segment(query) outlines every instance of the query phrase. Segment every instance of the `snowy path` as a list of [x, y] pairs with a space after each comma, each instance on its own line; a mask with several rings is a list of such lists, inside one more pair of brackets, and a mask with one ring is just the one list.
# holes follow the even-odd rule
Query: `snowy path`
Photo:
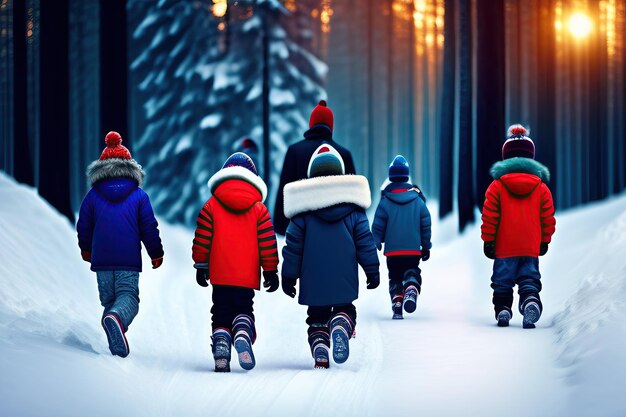
[[[81, 263], [73, 241], [63, 251], [76, 258], [72, 277], [52, 265], [42, 276], [53, 282], [43, 289], [27, 274], [19, 277], [36, 283], [20, 284], [9, 278], [11, 260], [0, 255], [2, 305], [0, 309], [0, 416], [101, 416], [120, 415], [147, 416], [242, 416], [259, 415], [282, 416], [379, 416], [383, 415], [472, 416], [524, 416], [536, 414], [538, 406], [545, 416], [585, 415], [571, 408], [572, 391], [567, 368], [558, 365], [553, 317], [576, 286], [561, 279], [544, 283], [545, 315], [535, 330], [523, 330], [516, 311], [510, 328], [496, 328], [490, 303], [490, 263], [483, 256], [475, 228], [445, 244], [435, 242], [432, 259], [422, 265], [424, 282], [417, 312], [402, 321], [392, 321], [385, 280], [376, 291], [366, 291], [363, 284], [358, 302], [357, 338], [351, 341], [351, 358], [341, 367], [332, 363], [330, 371], [313, 370], [306, 339], [305, 308], [279, 291], [273, 294], [257, 293], [255, 304], [259, 337], [255, 346], [257, 368], [244, 373], [235, 362], [231, 374], [214, 374], [209, 345], [210, 290], [197, 287], [190, 259], [191, 230], [164, 225], [166, 260], [161, 269], [144, 271], [140, 281], [140, 313], [128, 332], [132, 355], [125, 360], [110, 356], [98, 320], [97, 291], [93, 274]], [[563, 269], [553, 262], [546, 261], [544, 279]], [[571, 264], [580, 253], [574, 251], [559, 256], [559, 262]], [[72, 229], [58, 233], [69, 239]], [[26, 224], [14, 224], [15, 230], [23, 230]], [[381, 271], [384, 277], [387, 271], [383, 260]], [[556, 241], [553, 250], [566, 243]], [[7, 213], [0, 210], [0, 222]]]

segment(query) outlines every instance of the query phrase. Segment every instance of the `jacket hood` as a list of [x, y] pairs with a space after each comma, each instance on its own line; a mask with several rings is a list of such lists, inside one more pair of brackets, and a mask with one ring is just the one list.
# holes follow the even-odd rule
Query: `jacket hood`
[[411, 188], [411, 186], [407, 184], [410, 190], [402, 192], [383, 191], [383, 196], [391, 201], [396, 204], [403, 205], [413, 201], [419, 197], [419, 193], [415, 188]]
[[545, 183], [549, 182], [550, 178], [550, 173], [547, 167], [532, 159], [519, 157], [512, 158], [497, 162], [490, 168], [490, 173], [493, 178], [497, 180], [508, 174], [515, 173], [521, 173], [530, 174], [538, 177]]
[[369, 184], [366, 178], [360, 175], [340, 175], [338, 176], [326, 176], [310, 178], [297, 181], [287, 184], [284, 188], [284, 208], [285, 216], [290, 219], [301, 213], [323, 209], [341, 204], [350, 203], [367, 210], [371, 203]]
[[351, 213], [359, 207], [354, 204], [345, 203], [317, 210], [314, 215], [329, 223], [333, 223], [338, 221], [349, 215]]
[[212, 194], [214, 194], [218, 187], [227, 180], [236, 179], [241, 180], [248, 183], [258, 190], [260, 194], [262, 203], [267, 198], [267, 187], [263, 180], [260, 177], [244, 167], [236, 166], [230, 166], [232, 167], [223, 168], [211, 177], [208, 182], [208, 186]]
[[128, 178], [111, 178], [102, 180], [93, 185], [95, 191], [109, 201], [115, 203], [119, 203], [123, 201], [133, 192], [138, 188], [138, 184], [134, 179]]
[[501, 177], [500, 180], [508, 191], [515, 196], [520, 197], [524, 197], [532, 193], [542, 182], [540, 178], [532, 174], [520, 173], [510, 173], [512, 174], [507, 174]]
[[312, 127], [304, 133], [304, 138], [314, 140], [325, 140], [329, 141], [332, 140], [332, 130], [327, 125], [321, 124], [317, 124]]
[[249, 210], [252, 206], [258, 202], [261, 202], [261, 195], [258, 189], [251, 184], [244, 180], [238, 179], [229, 179], [219, 184], [213, 192], [213, 196], [217, 199], [220, 204], [233, 211], [240, 212]]
[[87, 175], [92, 186], [98, 182], [106, 179], [119, 178], [128, 178], [134, 180], [138, 186], [142, 186], [145, 175], [141, 165], [139, 164], [133, 159], [109, 158], [111, 159], [97, 160], [91, 163], [87, 168], [86, 175]]

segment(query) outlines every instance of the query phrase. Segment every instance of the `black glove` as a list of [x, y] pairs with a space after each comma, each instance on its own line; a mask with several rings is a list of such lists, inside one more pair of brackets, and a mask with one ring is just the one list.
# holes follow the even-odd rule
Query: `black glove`
[[379, 272], [378, 272], [371, 274], [367, 275], [367, 289], [374, 289], [378, 287], [380, 283], [380, 276]]
[[421, 252], [421, 259], [422, 261], [426, 261], [429, 260], [430, 256], [430, 249], [422, 249]]
[[296, 285], [297, 279], [291, 278], [282, 277], [282, 289], [284, 293], [293, 298], [295, 297], [296, 293]]
[[495, 259], [495, 242], [491, 241], [492, 242], [484, 242], [484, 255], [490, 259]]
[[549, 244], [546, 242], [542, 242], [540, 246], [540, 250], [539, 255], [542, 256], [546, 254], [547, 253]]
[[277, 271], [263, 271], [264, 282], [263, 283], [263, 287], [267, 289], [267, 292], [273, 292], [277, 290], [279, 286], [279, 280]]
[[209, 285], [208, 280], [209, 282], [209, 277], [208, 264], [206, 263], [198, 263], [194, 264], [194, 268], [196, 268], [196, 280], [199, 285], [203, 287], [208, 287]]
[[382, 248], [382, 243], [380, 242], [376, 242], [376, 247], [379, 252]]

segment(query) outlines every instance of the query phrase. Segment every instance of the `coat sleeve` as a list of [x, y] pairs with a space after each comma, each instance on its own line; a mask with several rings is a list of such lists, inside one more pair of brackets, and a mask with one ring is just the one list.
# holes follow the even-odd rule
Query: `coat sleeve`
[[140, 237], [151, 259], [155, 259], [163, 257], [164, 253], [162, 243], [159, 235], [158, 224], [153, 211], [148, 195], [145, 192], [140, 204], [139, 222], [140, 230]]
[[552, 194], [546, 184], [542, 184], [541, 207], [541, 216], [542, 242], [549, 243], [551, 242], [551, 238], [555, 231], [556, 220], [554, 216], [555, 211], [554, 206]]
[[499, 222], [501, 214], [500, 213], [500, 192], [499, 181], [493, 181], [487, 189], [482, 214], [481, 237], [483, 241], [488, 242], [495, 241]]
[[300, 216], [295, 216], [289, 223], [286, 233], [285, 245], [283, 248], [283, 257], [282, 276], [286, 278], [300, 278], [304, 243], [306, 230], [304, 218]]
[[213, 217], [210, 200], [205, 203], [197, 218], [197, 226], [195, 232], [192, 248], [192, 257], [195, 263], [207, 263], [208, 265], [212, 241], [213, 233]]
[[379, 261], [376, 247], [373, 236], [370, 230], [367, 217], [364, 211], [354, 211], [355, 218], [353, 234], [356, 248], [357, 260], [368, 276], [379, 272]]
[[258, 203], [260, 208], [257, 223], [257, 236], [259, 249], [260, 261], [264, 271], [277, 271], [279, 261], [278, 256], [277, 243], [273, 225], [268, 209], [264, 204]]
[[285, 235], [289, 222], [284, 213], [284, 198], [283, 191], [286, 184], [297, 180], [296, 175], [296, 156], [292, 147], [289, 147], [284, 158], [283, 166], [280, 177], [279, 185], [276, 196], [276, 200], [274, 210], [274, 226], [275, 232], [281, 235]]
[[382, 196], [380, 201], [376, 210], [374, 220], [372, 224], [372, 232], [374, 240], [376, 244], [384, 242], [385, 235], [388, 218], [388, 214], [384, 206], [383, 200], [384, 201]]
[[421, 247], [423, 249], [431, 249], [432, 245], [431, 240], [432, 231], [431, 230], [431, 216], [426, 204], [422, 203], [424, 202], [420, 200], [420, 225]]
[[76, 226], [77, 230], [79, 248], [83, 251], [91, 253], [92, 251], [92, 243], [94, 227], [94, 208], [92, 191], [90, 191], [83, 200], [80, 208], [78, 221]]

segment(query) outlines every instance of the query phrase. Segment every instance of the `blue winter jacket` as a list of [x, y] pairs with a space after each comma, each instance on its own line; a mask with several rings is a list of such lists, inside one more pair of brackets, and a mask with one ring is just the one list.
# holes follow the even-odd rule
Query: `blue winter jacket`
[[142, 272], [141, 252], [141, 242], [143, 242], [151, 259], [161, 258], [164, 254], [157, 223], [148, 196], [140, 187], [136, 178], [116, 177], [101, 179], [94, 183], [81, 205], [77, 227], [80, 250], [91, 253], [91, 271], [125, 270]]
[[[402, 184], [392, 183], [383, 190], [372, 226], [372, 232], [377, 245], [383, 242], [385, 243], [384, 252], [386, 256], [421, 255], [421, 249], [431, 249], [431, 219], [429, 211], [417, 190], [410, 184], [406, 183]], [[391, 192], [403, 188], [410, 191], [398, 192]]]

